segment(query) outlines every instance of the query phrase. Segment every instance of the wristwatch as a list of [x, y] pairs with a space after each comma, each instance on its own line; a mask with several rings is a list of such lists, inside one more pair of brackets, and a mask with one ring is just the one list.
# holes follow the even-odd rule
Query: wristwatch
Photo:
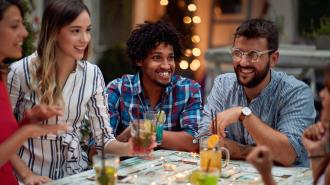
[[243, 122], [243, 121], [245, 118], [246, 117], [250, 115], [251, 115], [252, 112], [250, 108], [248, 107], [243, 107], [241, 110], [241, 114], [239, 118], [239, 121], [242, 122]]

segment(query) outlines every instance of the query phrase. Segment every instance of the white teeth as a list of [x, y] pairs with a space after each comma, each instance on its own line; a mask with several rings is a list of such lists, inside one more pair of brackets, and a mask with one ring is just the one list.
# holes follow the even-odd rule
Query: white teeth
[[166, 77], [167, 77], [171, 74], [168, 72], [163, 72], [159, 73], [161, 75], [159, 76]]
[[18, 43], [19, 46], [22, 46], [23, 44], [23, 42]]
[[245, 73], [249, 73], [253, 72], [253, 69], [249, 68], [241, 68], [241, 71]]
[[79, 50], [83, 50], [81, 51], [85, 50], [85, 47], [75, 47], [75, 49]]

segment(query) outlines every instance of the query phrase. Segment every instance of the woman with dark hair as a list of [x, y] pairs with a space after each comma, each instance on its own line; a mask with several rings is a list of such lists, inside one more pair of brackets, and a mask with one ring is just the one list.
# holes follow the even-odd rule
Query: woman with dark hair
[[0, 103], [1, 107], [0, 124], [0, 181], [2, 185], [11, 185], [18, 184], [15, 176], [14, 176], [12, 167], [13, 165], [19, 176], [23, 179], [25, 184], [31, 184], [44, 182], [48, 180], [43, 177], [37, 176], [32, 173], [28, 173], [24, 167], [20, 168], [19, 158], [15, 153], [17, 150], [26, 139], [60, 131], [65, 131], [66, 125], [45, 125], [37, 123], [30, 124], [30, 122], [37, 122], [45, 118], [49, 118], [55, 115], [60, 115], [63, 111], [55, 106], [48, 106], [40, 105], [30, 110], [26, 110], [23, 115], [23, 118], [21, 122], [22, 126], [18, 128], [16, 121], [13, 115], [9, 100], [9, 98], [5, 84], [7, 72], [7, 67], [4, 63], [5, 59], [10, 58], [18, 58], [22, 57], [22, 44], [24, 39], [28, 34], [23, 24], [23, 12], [19, 0], [0, 0], [0, 64], [1, 68], [0, 77]]
[[68, 131], [65, 135], [59, 136], [49, 135], [42, 137], [31, 139], [24, 143], [19, 151], [19, 155], [32, 171], [40, 175], [44, 175], [54, 179], [59, 179], [63, 177], [81, 172], [88, 168], [88, 158], [85, 152], [80, 145], [83, 125], [86, 116], [88, 117], [91, 130], [99, 151], [103, 146], [106, 153], [115, 153], [119, 155], [133, 155], [132, 142], [124, 143], [118, 142], [112, 134], [112, 130], [109, 126], [109, 117], [107, 111], [107, 103], [104, 91], [105, 86], [102, 74], [97, 66], [87, 61], [91, 44], [91, 23], [89, 9], [79, 0], [55, 0], [50, 2], [44, 11], [38, 45], [36, 53], [13, 64], [10, 68], [8, 83], [8, 87], [10, 91], [11, 100], [15, 115], [18, 120], [22, 120], [22, 112], [27, 109], [32, 107], [37, 104], [42, 103], [48, 105], [57, 105], [64, 108], [64, 114], [53, 119], [50, 119], [44, 122], [45, 124], [67, 122], [68, 127]]
[[[321, 113], [320, 122], [314, 124], [305, 130], [302, 136], [302, 141], [307, 151], [310, 162], [313, 175], [314, 182], [313, 184], [317, 185], [321, 185], [330, 184], [330, 129], [330, 66], [326, 67], [325, 82], [325, 87], [321, 90], [320, 95], [322, 105], [322, 109]], [[258, 146], [247, 156], [247, 160], [255, 166], [261, 174], [264, 184], [269, 185], [274, 185], [275, 182], [271, 175], [272, 159], [273, 159], [270, 152], [268, 147], [263, 146]]]

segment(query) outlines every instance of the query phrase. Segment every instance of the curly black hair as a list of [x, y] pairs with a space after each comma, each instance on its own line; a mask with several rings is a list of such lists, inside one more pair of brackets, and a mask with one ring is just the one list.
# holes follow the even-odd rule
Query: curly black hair
[[266, 38], [269, 50], [273, 50], [274, 51], [278, 50], [279, 42], [279, 35], [278, 30], [275, 24], [271, 21], [263, 19], [255, 18], [257, 19], [249, 19], [243, 22], [236, 30], [234, 34], [234, 41], [236, 40], [235, 39], [242, 36], [247, 38], [250, 39], [263, 37], [261, 38]]
[[127, 47], [126, 52], [133, 65], [137, 70], [140, 67], [136, 65], [136, 62], [146, 59], [150, 52], [162, 43], [170, 45], [173, 47], [174, 55], [174, 61], [179, 62], [183, 55], [182, 49], [183, 49], [181, 38], [181, 36], [177, 30], [170, 24], [166, 22], [162, 21], [152, 22], [146, 21], [142, 24], [139, 24], [136, 29], [132, 31], [130, 36], [126, 43]]

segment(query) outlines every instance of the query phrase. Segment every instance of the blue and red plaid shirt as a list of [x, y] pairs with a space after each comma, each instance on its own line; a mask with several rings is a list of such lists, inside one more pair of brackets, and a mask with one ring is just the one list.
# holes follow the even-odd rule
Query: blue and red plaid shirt
[[115, 136], [119, 135], [126, 127], [128, 127], [130, 122], [135, 119], [141, 119], [144, 112], [154, 110], [152, 111], [164, 110], [166, 114], [166, 121], [164, 124], [164, 130], [173, 131], [185, 131], [194, 137], [197, 135], [198, 129], [198, 123], [200, 123], [202, 114], [202, 102], [200, 89], [200, 85], [195, 81], [173, 74], [170, 85], [165, 88], [160, 100], [153, 110], [148, 99], [146, 99], [141, 85], [139, 73], [135, 75], [125, 75], [110, 82], [107, 86], [106, 92], [108, 96], [108, 101], [110, 120], [110, 124], [113, 130]]

